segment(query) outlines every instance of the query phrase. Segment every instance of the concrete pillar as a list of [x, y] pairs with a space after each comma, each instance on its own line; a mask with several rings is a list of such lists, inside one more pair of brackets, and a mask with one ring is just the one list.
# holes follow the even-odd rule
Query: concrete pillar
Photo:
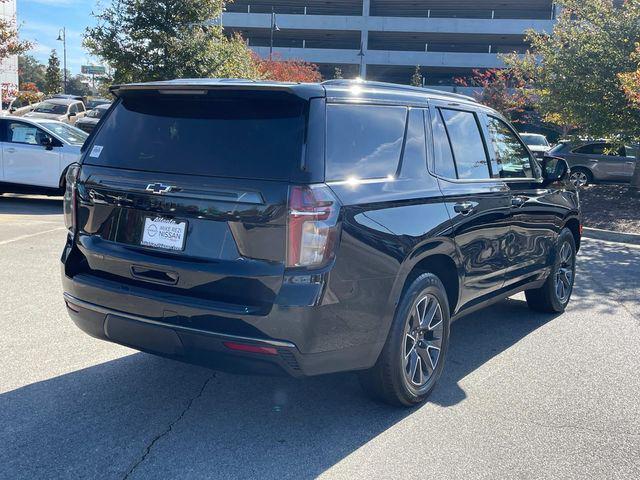
[[363, 0], [362, 19], [363, 17], [361, 32], [361, 57], [360, 76], [362, 79], [366, 79], [367, 67], [367, 59], [366, 57], [368, 49], [368, 34], [369, 30], [368, 23], [369, 25], [370, 7], [370, 0]]

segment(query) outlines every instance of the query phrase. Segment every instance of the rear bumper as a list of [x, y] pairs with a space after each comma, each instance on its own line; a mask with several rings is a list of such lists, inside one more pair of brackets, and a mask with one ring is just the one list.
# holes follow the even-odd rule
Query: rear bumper
[[[369, 344], [356, 345], [344, 343], [345, 347], [334, 350], [314, 352], [309, 350], [309, 346], [314, 344], [314, 331], [322, 327], [323, 318], [317, 311], [318, 307], [287, 308], [275, 307], [268, 316], [250, 317], [210, 310], [200, 305], [177, 303], [159, 294], [153, 295], [111, 282], [82, 275], [72, 278], [66, 275], [63, 263], [62, 276], [65, 302], [70, 317], [79, 328], [93, 337], [162, 356], [225, 371], [237, 373], [286, 374], [299, 377], [370, 368], [375, 362], [383, 345]], [[203, 319], [212, 324], [233, 322], [252, 326], [248, 334], [232, 334], [202, 327]], [[261, 353], [235, 350], [224, 344], [230, 343], [259, 348]], [[291, 338], [283, 338], [285, 332], [291, 332]], [[278, 338], [272, 332], [284, 332]]]
[[[121, 312], [87, 302], [65, 293], [64, 298], [70, 317], [79, 328], [93, 337], [128, 346], [143, 351], [175, 359], [219, 369], [240, 373], [257, 373], [276, 374], [284, 372], [296, 377], [304, 375], [297, 361], [295, 345], [289, 342], [271, 340], [214, 333], [182, 326], [172, 325], [147, 318]], [[227, 347], [224, 343], [254, 347], [261, 347], [265, 353], [237, 353]]]

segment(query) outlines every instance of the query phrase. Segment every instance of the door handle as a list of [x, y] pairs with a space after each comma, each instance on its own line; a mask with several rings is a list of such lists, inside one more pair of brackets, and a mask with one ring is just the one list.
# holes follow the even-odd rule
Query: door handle
[[8, 153], [15, 153], [16, 151], [16, 149], [12, 147], [11, 147], [4, 150]]
[[521, 208], [526, 202], [526, 199], [523, 197], [517, 196], [513, 196], [511, 202], [513, 207]]
[[455, 212], [466, 216], [470, 214], [478, 204], [477, 202], [466, 201], [464, 202], [459, 202], [454, 205], [454, 210]]

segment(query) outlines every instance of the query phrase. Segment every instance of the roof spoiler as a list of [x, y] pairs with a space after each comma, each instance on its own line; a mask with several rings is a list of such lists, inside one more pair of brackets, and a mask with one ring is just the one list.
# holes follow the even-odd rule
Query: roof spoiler
[[136, 92], [155, 92], [170, 95], [205, 95], [211, 90], [281, 91], [286, 92], [306, 100], [325, 96], [325, 90], [320, 84], [270, 82], [233, 79], [199, 79], [187, 80], [179, 80], [115, 85], [110, 88], [110, 92], [117, 98]]

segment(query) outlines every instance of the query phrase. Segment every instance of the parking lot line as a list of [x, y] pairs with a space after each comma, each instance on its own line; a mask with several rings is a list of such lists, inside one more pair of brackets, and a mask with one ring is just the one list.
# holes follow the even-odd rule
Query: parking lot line
[[12, 239], [1, 241], [0, 242], [0, 246], [15, 242], [33, 237], [61, 230], [63, 230], [67, 227], [58, 227], [56, 228], [39, 232], [31, 234], [25, 235], [20, 236]]

